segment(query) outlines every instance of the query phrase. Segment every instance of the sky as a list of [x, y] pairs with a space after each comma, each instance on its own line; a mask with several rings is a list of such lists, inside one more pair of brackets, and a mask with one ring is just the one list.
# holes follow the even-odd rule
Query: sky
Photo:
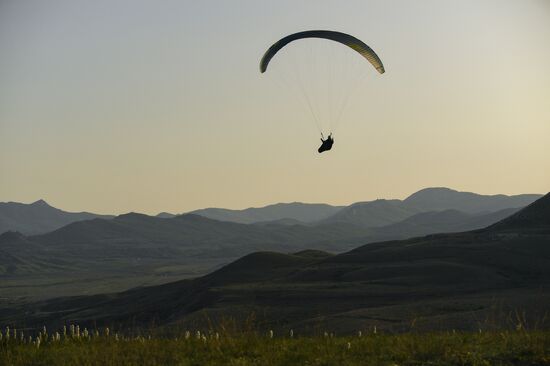
[[[550, 1], [542, 0], [298, 1], [252, 1], [0, 0], [0, 201], [32, 202], [41, 198], [62, 210], [107, 213], [141, 212], [153, 214], [163, 211], [178, 213], [205, 207], [245, 208], [279, 202], [321, 202], [340, 205], [380, 198], [403, 198], [422, 188], [440, 186], [486, 194], [548, 193], [550, 187]], [[342, 45], [300, 40], [276, 56], [265, 74], [259, 73], [259, 58], [272, 43], [287, 34], [308, 29], [330, 29], [352, 34], [371, 46], [384, 62], [386, 73], [380, 76], [368, 63]], [[318, 155], [319, 135], [306, 98], [314, 98], [315, 113], [328, 119], [350, 92], [350, 96], [338, 123], [333, 151]], [[311, 88], [301, 95], [302, 86]]]

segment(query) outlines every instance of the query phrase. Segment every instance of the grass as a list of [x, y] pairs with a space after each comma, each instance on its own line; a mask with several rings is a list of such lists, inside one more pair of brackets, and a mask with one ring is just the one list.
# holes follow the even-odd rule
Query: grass
[[200, 334], [188, 332], [172, 338], [143, 336], [125, 337], [114, 334], [106, 335], [104, 330], [101, 335], [94, 332], [84, 336], [81, 331], [79, 336], [48, 335], [42, 332], [37, 337], [31, 338], [24, 336], [22, 342], [20, 331], [14, 340], [12, 329], [9, 340], [4, 335], [0, 343], [0, 365], [118, 365], [328, 365], [550, 365], [550, 331], [519, 331], [468, 333], [456, 332], [413, 334], [375, 334], [334, 337], [328, 334], [302, 337], [288, 334], [272, 336], [255, 332], [232, 334]]

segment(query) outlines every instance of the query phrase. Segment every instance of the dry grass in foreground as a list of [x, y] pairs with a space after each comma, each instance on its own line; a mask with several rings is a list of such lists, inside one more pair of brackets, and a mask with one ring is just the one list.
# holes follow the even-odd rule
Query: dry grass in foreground
[[326, 333], [320, 336], [301, 337], [291, 331], [287, 334], [279, 335], [273, 333], [261, 334], [253, 332], [229, 335], [212, 332], [206, 334], [185, 332], [178, 337], [171, 338], [142, 336], [128, 337], [110, 333], [107, 329], [100, 331], [89, 331], [72, 327], [60, 333], [48, 334], [45, 329], [33, 338], [21, 332], [7, 329], [0, 340], [0, 365], [80, 365], [254, 365], [550, 365], [550, 332], [536, 331], [493, 332], [467, 333], [457, 332], [422, 334], [358, 334], [352, 337], [335, 337]]

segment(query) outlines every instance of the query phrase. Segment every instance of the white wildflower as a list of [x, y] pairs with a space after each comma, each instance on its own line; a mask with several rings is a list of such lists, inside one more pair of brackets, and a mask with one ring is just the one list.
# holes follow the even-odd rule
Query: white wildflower
[[351, 349], [351, 343], [349, 342], [347, 342], [347, 348], [348, 350]]
[[290, 331], [290, 337], [292, 338], [294, 335], [294, 333], [292, 329]]
[[377, 334], [377, 329], [376, 324], [373, 329], [373, 333], [376, 334]]
[[41, 341], [39, 337], [37, 337], [36, 342], [36, 347], [39, 348], [40, 346]]
[[269, 332], [269, 337], [272, 339], [274, 336], [274, 332], [275, 331], [271, 330]]
[[108, 338], [109, 336], [110, 331], [108, 327], [105, 329], [105, 334]]
[[196, 338], [200, 340], [201, 338], [201, 333], [202, 332], [198, 331], [196, 333]]
[[219, 340], [220, 336], [218, 332], [216, 332], [215, 335], [215, 339], [218, 340]]
[[202, 338], [202, 341], [206, 343], [207, 339], [205, 335], [202, 335], [201, 340]]
[[361, 338], [362, 336], [362, 331], [359, 330], [358, 333], [358, 337]]
[[328, 331], [327, 333], [325, 330], [324, 335], [324, 337], [327, 338], [329, 337]]

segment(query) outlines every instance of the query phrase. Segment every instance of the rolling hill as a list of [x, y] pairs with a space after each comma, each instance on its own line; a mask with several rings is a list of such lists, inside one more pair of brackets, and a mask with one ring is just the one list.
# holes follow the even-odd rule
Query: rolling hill
[[137, 289], [115, 294], [56, 299], [14, 307], [0, 309], [0, 322], [7, 324], [46, 324], [58, 326], [66, 322], [128, 326], [158, 324], [165, 326], [205, 327], [227, 318], [244, 319], [252, 313], [256, 314], [258, 327], [267, 329], [290, 328], [311, 332], [320, 327], [338, 332], [349, 332], [374, 326], [391, 331], [449, 329], [515, 328], [518, 320], [509, 315], [521, 313], [524, 326], [549, 327], [543, 316], [550, 303], [550, 193], [512, 216], [486, 228], [462, 233], [438, 234], [404, 240], [368, 244], [338, 255], [320, 255], [286, 254], [267, 252], [250, 254], [208, 275], [196, 279]]
[[[311, 248], [340, 253], [362, 244], [413, 237], [435, 233], [455, 232], [476, 229], [492, 224], [516, 211], [514, 208], [485, 214], [469, 214], [453, 210], [417, 213], [410, 216], [411, 210], [403, 209], [401, 200], [378, 200], [372, 202], [354, 205], [344, 209], [331, 220], [307, 224], [294, 219], [282, 219], [249, 225], [218, 221], [191, 214], [171, 217], [166, 215], [154, 217], [135, 213], [125, 214], [109, 220], [99, 219], [78, 221], [46, 234], [30, 236], [7, 234], [0, 238], [0, 251], [3, 257], [0, 263], [0, 295], [9, 298], [38, 298], [118, 291], [141, 285], [153, 285], [203, 275], [239, 257], [259, 250], [284, 252], [289, 253]], [[372, 225], [394, 221], [400, 216], [406, 219], [384, 226], [370, 227], [363, 225], [367, 220]], [[354, 216], [355, 207], [361, 212]]]
[[8, 232], [0, 236], [0, 248], [3, 258], [0, 262], [0, 297], [49, 297], [80, 293], [92, 293], [121, 290], [145, 284], [151, 285], [204, 274], [239, 257], [260, 250], [291, 252], [307, 249], [311, 247], [338, 252], [352, 248], [356, 239], [368, 233], [366, 229], [348, 224], [334, 224], [317, 227], [298, 225], [250, 225], [217, 221], [194, 215], [183, 215], [172, 218], [159, 218], [131, 212], [109, 220], [97, 219], [75, 222], [47, 234], [27, 236], [14, 232]]

